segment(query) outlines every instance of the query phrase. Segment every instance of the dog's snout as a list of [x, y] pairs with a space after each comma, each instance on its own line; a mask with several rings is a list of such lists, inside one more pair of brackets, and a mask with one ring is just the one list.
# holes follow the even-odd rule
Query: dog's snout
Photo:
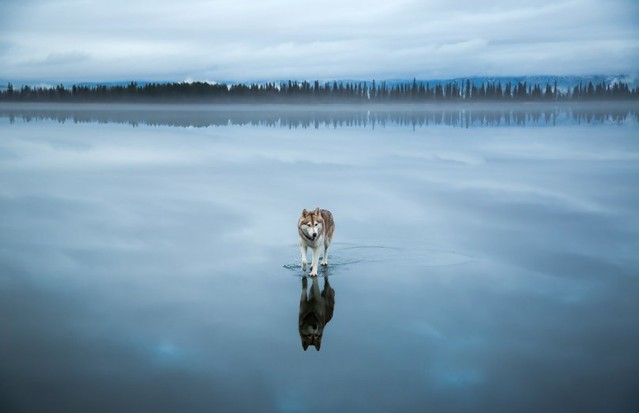
[[315, 233], [314, 234], [313, 232], [312, 237], [314, 240], [317, 236], [317, 234]]

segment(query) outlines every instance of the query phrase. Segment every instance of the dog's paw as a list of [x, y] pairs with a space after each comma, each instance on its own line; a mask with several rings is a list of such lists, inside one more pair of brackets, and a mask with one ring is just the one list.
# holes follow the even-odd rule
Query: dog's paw
[[327, 262], [322, 262], [321, 265], [325, 267], [329, 265], [328, 264]]
[[307, 262], [303, 261], [302, 260], [301, 267], [303, 271], [305, 271], [307, 267]]

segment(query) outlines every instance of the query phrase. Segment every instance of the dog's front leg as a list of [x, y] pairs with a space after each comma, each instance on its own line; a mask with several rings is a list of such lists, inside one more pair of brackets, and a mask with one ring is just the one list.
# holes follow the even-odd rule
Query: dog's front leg
[[316, 276], [318, 275], [317, 270], [318, 272], [319, 254], [319, 246], [315, 247], [312, 247], [312, 259], [310, 276]]
[[307, 263], [307, 247], [301, 242], [300, 242], [301, 262], [302, 271], [306, 271]]

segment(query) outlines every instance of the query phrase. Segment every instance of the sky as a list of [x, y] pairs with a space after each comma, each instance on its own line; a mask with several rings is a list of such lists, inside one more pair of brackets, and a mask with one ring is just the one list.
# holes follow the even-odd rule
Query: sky
[[97, 82], [137, 80], [142, 81], [221, 81], [371, 79], [440, 79], [476, 76], [639, 74], [639, 1], [635, 0], [393, 0], [173, 0], [0, 0], [0, 81]]

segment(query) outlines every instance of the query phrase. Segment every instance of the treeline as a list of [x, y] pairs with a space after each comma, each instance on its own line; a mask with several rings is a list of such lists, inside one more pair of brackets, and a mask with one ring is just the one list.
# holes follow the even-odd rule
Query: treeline
[[484, 82], [477, 84], [467, 80], [433, 84], [415, 80], [404, 82], [322, 82], [294, 81], [245, 84], [241, 83], [233, 84], [197, 82], [155, 83], [139, 84], [133, 81], [127, 85], [98, 85], [94, 86], [82, 85], [47, 87], [36, 87], [24, 86], [16, 89], [10, 82], [0, 94], [0, 101], [53, 102], [252, 102], [278, 103], [295, 102], [318, 103], [327, 102], [346, 103], [369, 102], [373, 103], [398, 102], [516, 101], [578, 101], [639, 99], [639, 88], [631, 88], [626, 84], [618, 81], [613, 84], [580, 84], [566, 90], [558, 88], [557, 83], [544, 85], [521, 82], [514, 83]]

